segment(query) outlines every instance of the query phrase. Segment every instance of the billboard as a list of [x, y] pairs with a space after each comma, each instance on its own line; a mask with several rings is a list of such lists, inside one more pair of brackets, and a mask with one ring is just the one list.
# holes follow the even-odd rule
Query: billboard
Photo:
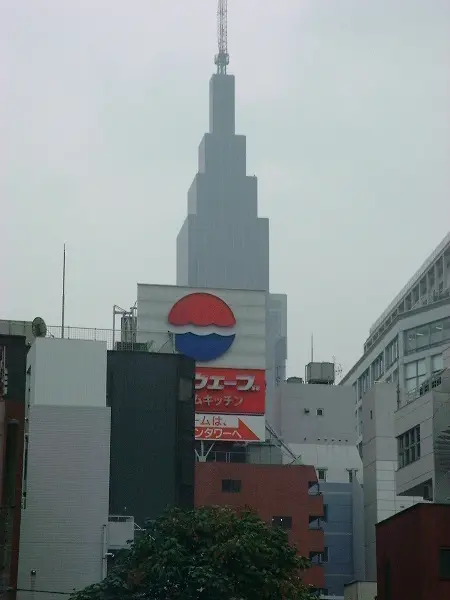
[[198, 440], [241, 442], [265, 440], [266, 358], [266, 329], [267, 293], [263, 291], [211, 289], [201, 289], [185, 287], [138, 284], [137, 307], [137, 328], [136, 341], [145, 343], [155, 352], [178, 352], [196, 360], [195, 407], [196, 416], [195, 435]]
[[265, 371], [250, 369], [234, 369], [203, 367], [197, 367], [195, 385], [195, 411], [202, 413], [264, 415], [265, 411]]
[[218, 290], [171, 286], [138, 284], [137, 305], [137, 342], [147, 343], [153, 352], [179, 352], [194, 359], [199, 366], [243, 369], [266, 369], [266, 306], [267, 294], [263, 291], [237, 290]]
[[233, 415], [206, 414], [196, 413], [195, 418], [195, 436], [196, 440], [208, 441], [250, 442], [257, 442], [265, 440], [265, 420], [264, 416]]

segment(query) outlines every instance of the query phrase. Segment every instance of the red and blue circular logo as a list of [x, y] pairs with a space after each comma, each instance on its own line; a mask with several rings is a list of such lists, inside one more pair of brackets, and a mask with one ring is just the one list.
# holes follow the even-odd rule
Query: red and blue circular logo
[[192, 293], [178, 300], [170, 311], [168, 317], [168, 322], [172, 327], [172, 331], [175, 335], [175, 346], [177, 351], [199, 362], [211, 362], [226, 353], [234, 342], [236, 320], [230, 307], [221, 299], [209, 293]]

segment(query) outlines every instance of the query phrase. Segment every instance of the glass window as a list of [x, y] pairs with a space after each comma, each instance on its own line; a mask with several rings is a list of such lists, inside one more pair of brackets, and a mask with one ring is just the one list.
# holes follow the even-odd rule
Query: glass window
[[416, 347], [416, 335], [415, 330], [411, 330], [405, 333], [405, 351], [408, 353], [415, 351]]
[[433, 373], [441, 371], [444, 367], [443, 366], [443, 358], [442, 354], [438, 354], [433, 356], [432, 357], [432, 371]]
[[398, 468], [402, 468], [419, 459], [421, 455], [420, 440], [420, 426], [417, 426], [397, 437], [398, 455]]
[[450, 338], [450, 318], [448, 318], [443, 320], [443, 340], [449, 340]]
[[430, 325], [425, 325], [416, 329], [416, 349], [424, 348], [430, 345]]
[[223, 481], [222, 479], [222, 492], [235, 493], [239, 493], [241, 490], [241, 480], [224, 479]]
[[422, 360], [417, 361], [417, 372], [419, 377], [425, 375], [426, 375], [426, 360], [424, 359], [420, 359]]
[[326, 481], [326, 469], [320, 468], [316, 470], [318, 471], [317, 472], [318, 480], [321, 481]]
[[430, 329], [430, 343], [433, 344], [437, 344], [442, 342], [443, 340], [443, 323], [441, 322], [436, 322], [431, 324]]
[[405, 366], [405, 375], [406, 379], [416, 378], [417, 374], [417, 363], [418, 362], [415, 361], [408, 363]]

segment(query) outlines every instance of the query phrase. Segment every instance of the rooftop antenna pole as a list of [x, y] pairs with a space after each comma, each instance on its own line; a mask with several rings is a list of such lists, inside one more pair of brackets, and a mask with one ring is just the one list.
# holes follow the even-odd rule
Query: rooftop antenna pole
[[61, 322], [61, 337], [64, 338], [65, 316], [65, 289], [66, 267], [66, 243], [64, 243], [63, 256], [63, 262], [62, 285], [62, 299]]
[[217, 17], [217, 31], [218, 53], [215, 57], [215, 63], [217, 66], [217, 74], [226, 74], [227, 70], [227, 66], [229, 63], [229, 56], [227, 46], [227, 0], [218, 0]]
[[313, 333], [311, 333], [311, 363], [314, 362], [314, 348]]

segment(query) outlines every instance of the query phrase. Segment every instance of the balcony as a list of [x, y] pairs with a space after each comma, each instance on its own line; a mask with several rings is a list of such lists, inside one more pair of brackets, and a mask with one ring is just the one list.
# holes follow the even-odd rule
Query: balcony
[[315, 552], [319, 553], [324, 551], [324, 533], [323, 529], [317, 529], [309, 529], [308, 534], [308, 544], [311, 552]]
[[323, 517], [324, 513], [323, 504], [323, 496], [320, 494], [316, 495], [308, 495], [308, 514], [312, 516], [319, 517]]

